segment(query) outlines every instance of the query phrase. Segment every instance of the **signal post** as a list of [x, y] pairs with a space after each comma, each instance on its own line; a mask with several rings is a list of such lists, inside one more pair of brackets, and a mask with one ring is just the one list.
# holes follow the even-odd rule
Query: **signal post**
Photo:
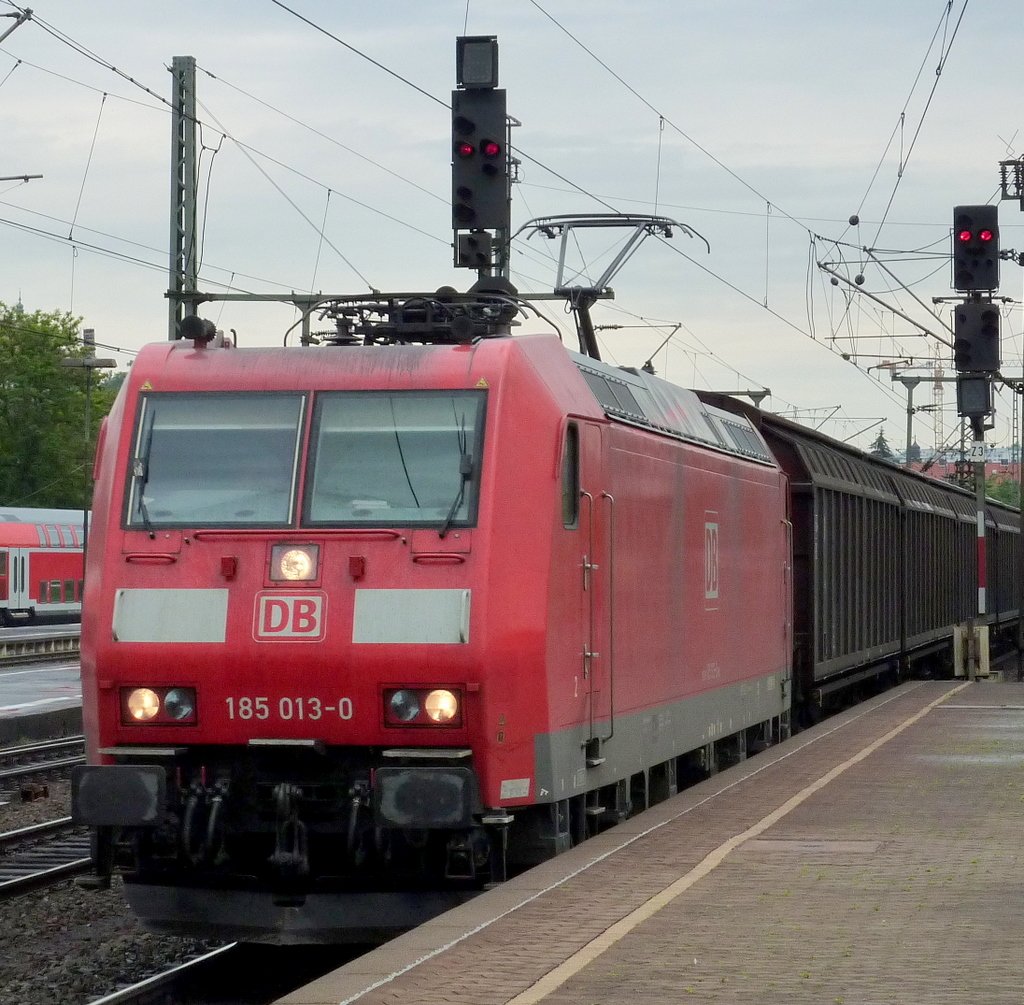
[[[980, 619], [987, 613], [987, 589], [984, 431], [992, 428], [993, 399], [992, 384], [1001, 367], [1000, 312], [991, 295], [999, 286], [999, 259], [998, 205], [962, 205], [954, 208], [952, 237], [953, 288], [968, 295], [954, 308], [954, 362], [957, 373], [957, 407], [959, 416], [969, 419], [972, 431], [971, 457], [974, 464], [977, 532], [977, 613]], [[971, 618], [967, 624], [962, 647], [958, 647], [958, 659], [963, 652], [962, 672], [970, 679], [988, 671], [988, 642], [986, 627]]]

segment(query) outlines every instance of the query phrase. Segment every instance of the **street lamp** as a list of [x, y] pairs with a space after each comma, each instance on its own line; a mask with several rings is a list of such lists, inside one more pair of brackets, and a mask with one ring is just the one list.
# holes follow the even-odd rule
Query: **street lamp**
[[[114, 368], [118, 365], [115, 360], [108, 358], [97, 358], [93, 354], [81, 357], [66, 358], [61, 361], [62, 366], [78, 369], [84, 369], [86, 373], [86, 387], [84, 425], [86, 454], [84, 468], [83, 524], [82, 538], [83, 558], [83, 580], [84, 578], [84, 564], [87, 546], [89, 514], [91, 507], [91, 469], [89, 454], [90, 443], [92, 376], [94, 370]], [[86, 330], [85, 335], [86, 345], [90, 343], [91, 330]]]

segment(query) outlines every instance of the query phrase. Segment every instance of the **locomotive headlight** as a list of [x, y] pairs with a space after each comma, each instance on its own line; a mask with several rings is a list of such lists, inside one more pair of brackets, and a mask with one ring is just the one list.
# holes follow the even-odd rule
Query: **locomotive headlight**
[[180, 688], [173, 688], [165, 695], [163, 705], [165, 714], [175, 720], [180, 721], [194, 717], [195, 711], [195, 692], [190, 689]]
[[295, 582], [316, 580], [318, 573], [318, 560], [319, 546], [314, 544], [293, 545], [285, 544], [273, 545], [271, 550], [270, 579], [274, 581], [286, 581]]
[[449, 723], [458, 716], [459, 704], [456, 695], [451, 691], [444, 689], [437, 689], [430, 692], [426, 697], [424, 704], [425, 711], [431, 720], [438, 723]]
[[151, 720], [160, 712], [160, 699], [156, 692], [148, 688], [136, 688], [127, 695], [125, 704], [128, 712], [132, 719], [142, 722]]
[[124, 725], [197, 725], [197, 693], [194, 687], [163, 686], [159, 687], [123, 687], [120, 692], [121, 720]]
[[388, 705], [392, 717], [401, 722], [412, 722], [420, 713], [420, 703], [416, 692], [409, 690], [398, 690], [391, 694]]
[[386, 726], [439, 727], [459, 728], [463, 726], [462, 691], [456, 688], [426, 688], [405, 687], [385, 690], [383, 694], [384, 720]]

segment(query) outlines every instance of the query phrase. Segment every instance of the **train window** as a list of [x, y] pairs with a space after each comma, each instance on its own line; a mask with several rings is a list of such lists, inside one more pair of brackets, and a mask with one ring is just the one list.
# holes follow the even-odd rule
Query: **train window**
[[63, 589], [63, 601], [70, 602], [75, 599], [75, 585], [74, 580], [64, 580]]
[[177, 527], [287, 526], [293, 519], [301, 425], [305, 396], [301, 394], [249, 393], [152, 393], [142, 396], [127, 489], [127, 526], [132, 528]]
[[575, 423], [567, 425], [562, 468], [562, 507], [563, 525], [567, 528], [574, 528], [578, 526], [579, 514], [579, 430]]
[[307, 525], [466, 526], [475, 523], [480, 476], [485, 393], [476, 391], [324, 392], [317, 396], [303, 519]]
[[8, 553], [5, 551], [0, 551], [0, 576], [7, 576], [8, 572]]

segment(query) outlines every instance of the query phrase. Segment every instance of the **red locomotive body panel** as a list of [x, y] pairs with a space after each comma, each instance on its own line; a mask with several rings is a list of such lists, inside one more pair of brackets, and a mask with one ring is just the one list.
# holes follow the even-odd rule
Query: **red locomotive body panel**
[[[673, 792], [677, 757], [787, 723], [790, 634], [785, 478], [748, 424], [746, 448], [735, 448], [691, 395], [652, 379], [621, 375], [622, 393], [670, 398], [705, 432], [686, 437], [660, 422], [611, 418], [593, 389], [603, 366], [574, 357], [548, 335], [454, 345], [240, 350], [157, 344], [142, 351], [107, 421], [99, 456], [82, 638], [83, 705], [91, 763], [76, 783], [76, 816], [104, 829], [167, 826], [168, 813], [140, 807], [147, 799], [166, 808], [179, 827], [166, 846], [191, 848], [190, 888], [238, 884], [218, 871], [233, 854], [247, 877], [272, 860], [276, 884], [294, 888], [293, 862], [316, 874], [315, 843], [345, 832], [356, 885], [365, 884], [367, 859], [393, 862], [398, 840], [418, 849], [416, 834], [437, 834], [440, 877], [462, 881], [495, 873], [495, 856], [530, 862], [570, 845], [600, 816], [608, 823], [629, 811], [631, 785]], [[131, 879], [150, 890], [178, 882], [171, 851], [135, 862]], [[151, 906], [150, 924], [179, 931], [183, 922]], [[300, 579], [282, 578], [288, 561], [302, 565]], [[451, 704], [432, 722], [431, 701]]]

